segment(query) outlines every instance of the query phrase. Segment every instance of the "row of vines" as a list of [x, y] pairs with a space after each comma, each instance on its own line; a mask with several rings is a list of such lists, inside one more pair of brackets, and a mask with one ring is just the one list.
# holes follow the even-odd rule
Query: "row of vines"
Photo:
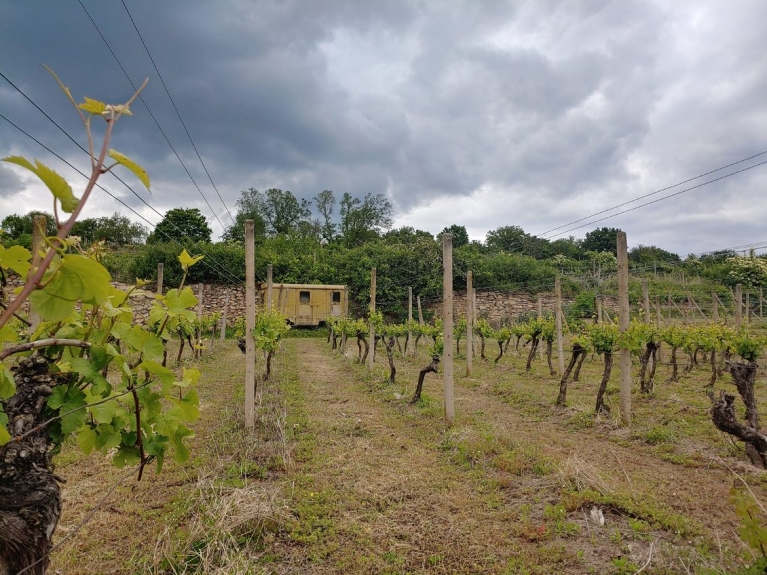
[[[495, 328], [485, 319], [478, 319], [473, 329], [478, 355], [481, 359], [498, 364], [510, 349], [526, 356], [525, 368], [529, 372], [537, 355], [545, 357], [550, 376], [559, 378], [559, 389], [554, 404], [562, 406], [566, 405], [568, 382], [579, 380], [582, 365], [588, 356], [599, 355], [604, 363], [595, 401], [595, 413], [609, 414], [609, 405], [605, 403], [605, 393], [612, 374], [614, 353], [620, 349], [628, 349], [639, 363], [638, 386], [641, 394], [653, 395], [661, 350], [668, 354], [668, 382], [678, 381], [681, 372], [690, 373], [700, 365], [708, 371], [702, 389], [712, 400], [712, 421], [720, 429], [746, 442], [748, 455], [755, 464], [767, 468], [767, 439], [760, 434], [756, 398], [754, 388], [757, 370], [756, 360], [767, 345], [767, 337], [721, 324], [661, 327], [632, 320], [627, 331], [621, 333], [616, 324], [573, 322], [569, 324], [563, 337], [568, 341], [569, 360], [563, 374], [558, 374], [552, 363], [553, 348], [557, 337], [555, 319], [550, 316]], [[370, 351], [369, 335], [371, 323], [374, 328], [376, 346], [379, 342], [384, 346], [390, 369], [388, 381], [394, 384], [396, 375], [395, 349], [404, 354], [402, 340], [405, 350], [415, 351], [422, 338], [429, 342], [432, 361], [421, 373], [412, 401], [420, 399], [424, 373], [435, 372], [443, 349], [443, 326], [438, 318], [433, 325], [418, 323], [386, 324], [381, 313], [373, 313], [368, 320], [338, 318], [330, 323], [328, 339], [334, 349], [345, 350], [349, 339], [355, 339], [358, 348], [357, 361], [364, 363]], [[714, 398], [714, 386], [721, 378], [734, 384], [746, 407], [746, 423], [740, 423], [735, 415], [734, 395], [724, 391]], [[455, 321], [453, 332], [457, 355], [461, 353], [461, 343], [465, 346], [468, 324], [464, 316]], [[490, 346], [496, 351], [489, 357]]]

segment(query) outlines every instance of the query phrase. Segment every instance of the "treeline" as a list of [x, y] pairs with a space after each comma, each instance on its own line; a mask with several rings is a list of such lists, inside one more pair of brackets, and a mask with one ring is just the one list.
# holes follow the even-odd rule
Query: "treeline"
[[[352, 311], [363, 311], [368, 306], [370, 268], [378, 268], [377, 300], [392, 317], [402, 317], [409, 287], [423, 298], [441, 298], [441, 235], [407, 227], [392, 229], [392, 206], [383, 194], [369, 194], [361, 198], [344, 193], [338, 201], [333, 191], [325, 190], [310, 201], [296, 198], [291, 192], [274, 188], [262, 192], [252, 188], [241, 192], [233, 225], [224, 232], [221, 242], [213, 242], [211, 230], [199, 209], [171, 208], [151, 233], [144, 227], [117, 213], [109, 217], [84, 219], [72, 230], [85, 248], [100, 241], [105, 265], [120, 279], [156, 278], [157, 263], [164, 263], [165, 285], [175, 285], [182, 276], [175, 257], [183, 246], [191, 253], [206, 254], [206, 258], [190, 272], [190, 282], [233, 284], [244, 281], [244, 221], [253, 219], [255, 227], [257, 279], [264, 280], [267, 263], [273, 264], [275, 281], [293, 283], [340, 283], [350, 286]], [[551, 290], [556, 274], [563, 277], [563, 291], [569, 295], [605, 290], [618, 267], [615, 253], [617, 228], [602, 227], [588, 232], [582, 240], [573, 236], [552, 241], [526, 233], [520, 226], [503, 226], [488, 232], [484, 241], [470, 240], [465, 226], [456, 223], [441, 232], [453, 234], [455, 290], [465, 288], [467, 270], [472, 270], [477, 289], [514, 290], [529, 293]], [[639, 246], [629, 250], [630, 265], [636, 272], [661, 277], [668, 275], [706, 278], [728, 287], [740, 283], [753, 290], [767, 283], [767, 261], [760, 256], [743, 257], [728, 251], [684, 258], [656, 246]], [[3, 245], [31, 245], [32, 217], [40, 211], [20, 216], [15, 214], [2, 219]], [[49, 235], [56, 233], [52, 215], [46, 214]]]

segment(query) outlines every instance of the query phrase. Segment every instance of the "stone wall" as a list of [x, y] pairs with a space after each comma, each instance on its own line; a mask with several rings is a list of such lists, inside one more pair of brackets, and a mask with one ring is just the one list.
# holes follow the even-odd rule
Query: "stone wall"
[[[230, 326], [235, 319], [245, 315], [245, 286], [223, 286], [212, 284], [203, 284], [203, 315], [215, 312], [223, 312], [227, 301], [227, 292], [229, 296], [227, 310], [227, 322]], [[134, 311], [134, 317], [137, 322], [144, 323], [148, 317], [150, 308], [155, 298], [154, 293], [145, 291], [131, 298], [131, 305]], [[192, 284], [190, 286], [195, 294], [199, 298], [199, 284]], [[130, 287], [122, 284], [112, 284], [121, 289]], [[257, 292], [256, 297], [257, 306], [260, 300]]]

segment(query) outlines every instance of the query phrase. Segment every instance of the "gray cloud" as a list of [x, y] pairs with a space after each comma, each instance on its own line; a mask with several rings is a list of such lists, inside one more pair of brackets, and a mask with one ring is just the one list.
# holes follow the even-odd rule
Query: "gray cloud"
[[[767, 6], [757, 1], [726, 5], [715, 2], [592, 1], [466, 2], [295, 2], [197, 2], [131, 3], [130, 8], [218, 188], [231, 210], [242, 189], [280, 187], [310, 199], [324, 188], [349, 193], [387, 192], [397, 208], [397, 222], [437, 232], [451, 223], [466, 224], [476, 236], [502, 225], [520, 225], [535, 234], [766, 149], [767, 119], [763, 102], [767, 79], [762, 47], [767, 27]], [[128, 97], [130, 87], [80, 6], [63, 3], [5, 3], [0, 9], [0, 68], [83, 144], [85, 140], [76, 118], [38, 63], [53, 67], [76, 93], [118, 102]], [[685, 254], [759, 239], [757, 222], [767, 167], [595, 225], [618, 225], [627, 231], [630, 243], [656, 244]], [[135, 82], [151, 77], [144, 98], [224, 225], [229, 219], [205, 174], [122, 6], [90, 1], [85, 4]], [[176, 206], [200, 207], [219, 233], [221, 228], [142, 105], [135, 104], [135, 116], [119, 123], [113, 145], [143, 163], [153, 178], [153, 195], [135, 190], [160, 212]], [[24, 100], [0, 80], [0, 110], [70, 160], [87, 167], [87, 159]], [[69, 171], [0, 119], [0, 154], [17, 153], [41, 157], [68, 175]], [[159, 219], [121, 185], [106, 178], [107, 187], [155, 223]], [[29, 192], [16, 181], [6, 188], [26, 203]], [[96, 207], [109, 214], [120, 207], [101, 197]], [[590, 227], [571, 232], [581, 237]]]

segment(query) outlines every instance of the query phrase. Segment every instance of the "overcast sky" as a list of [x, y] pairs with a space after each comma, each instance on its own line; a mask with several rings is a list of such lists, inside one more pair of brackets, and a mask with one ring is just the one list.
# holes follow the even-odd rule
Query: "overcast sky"
[[[308, 200], [324, 189], [355, 195], [384, 192], [395, 207], [395, 227], [406, 225], [436, 233], [452, 224], [466, 225], [472, 239], [484, 240], [487, 230], [515, 224], [536, 235], [767, 150], [767, 4], [763, 1], [495, 1], [279, 0], [175, 1], [125, 0], [223, 201], [212, 187], [121, 1], [82, 1], [134, 83], [150, 78], [144, 99], [211, 206], [211, 210], [141, 102], [133, 106], [134, 116], [118, 123], [112, 146], [142, 163], [154, 181], [151, 195], [125, 172], [136, 193], [161, 214], [173, 207], [199, 207], [218, 238], [242, 189], [280, 187]], [[117, 104], [131, 96], [131, 86], [78, 0], [0, 0], [0, 70], [84, 146], [87, 140], [75, 114], [40, 63], [53, 68], [78, 99], [85, 95]], [[653, 244], [684, 255], [767, 240], [767, 164], [643, 208], [567, 232], [591, 219], [548, 233], [581, 236], [599, 226], [622, 227], [631, 246]], [[1, 77], [0, 112], [85, 172], [89, 159]], [[51, 208], [48, 192], [23, 170], [0, 163], [0, 216]], [[0, 156], [19, 154], [46, 162], [81, 191], [86, 180], [0, 118]], [[161, 218], [108, 174], [103, 185], [154, 225]], [[99, 190], [84, 213], [87, 218], [120, 212], [138, 220], [138, 216]], [[767, 154], [620, 208], [624, 210], [767, 160]]]

